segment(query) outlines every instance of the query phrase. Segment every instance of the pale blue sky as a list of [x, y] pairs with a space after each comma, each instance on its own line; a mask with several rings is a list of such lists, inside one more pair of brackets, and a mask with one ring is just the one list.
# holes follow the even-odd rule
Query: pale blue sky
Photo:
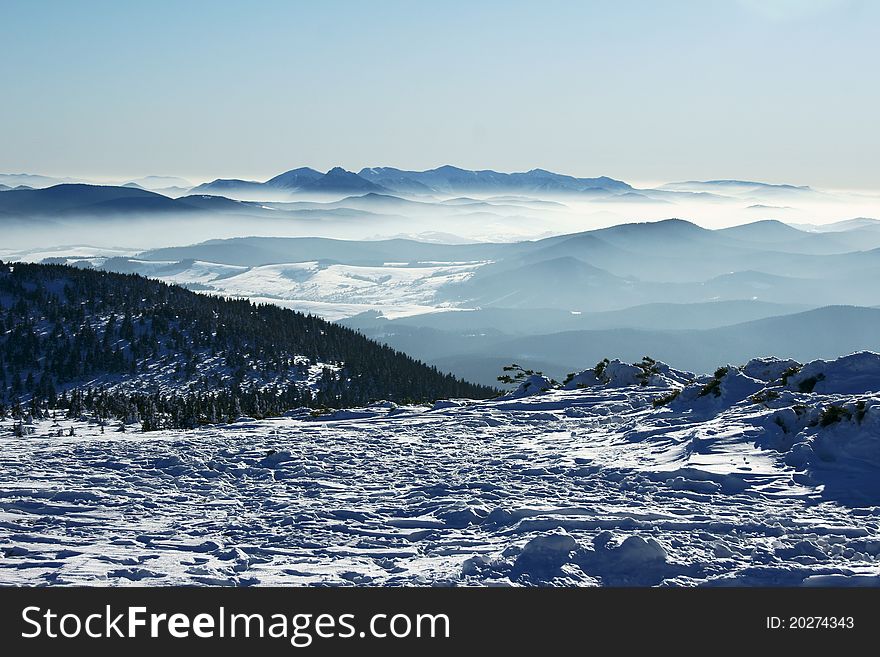
[[880, 2], [857, 0], [786, 0], [559, 2], [398, 1], [166, 2], [0, 0], [0, 55], [3, 67], [0, 101], [0, 171], [114, 177], [169, 173], [197, 179], [220, 177], [264, 178], [296, 166], [361, 168], [375, 164], [424, 169], [448, 162], [470, 168], [520, 170], [541, 167], [579, 175], [608, 175], [634, 182], [703, 178], [749, 178], [829, 187], [880, 188], [880, 83]]

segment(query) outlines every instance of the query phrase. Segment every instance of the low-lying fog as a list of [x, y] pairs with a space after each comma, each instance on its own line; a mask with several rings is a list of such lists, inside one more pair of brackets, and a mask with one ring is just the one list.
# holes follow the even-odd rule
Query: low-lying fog
[[[156, 194], [141, 187], [66, 185], [0, 192], [0, 259], [58, 263], [145, 275], [198, 291], [270, 303], [342, 322], [431, 364], [474, 381], [492, 384], [503, 365], [519, 361], [558, 377], [606, 357], [633, 360], [647, 354], [684, 369], [712, 372], [718, 365], [765, 354], [807, 360], [865, 349], [880, 351], [880, 294], [874, 285], [880, 269], [880, 195], [736, 181], [675, 183], [642, 190], [612, 179], [576, 179], [538, 170], [519, 175], [444, 168], [421, 173], [371, 168], [360, 173], [295, 169], [266, 182], [216, 181], [187, 190]], [[335, 192], [301, 192], [303, 185], [334, 185]], [[474, 189], [473, 180], [481, 175], [495, 189]], [[296, 191], [278, 191], [281, 183], [301, 185]]]
[[315, 236], [364, 241], [398, 236], [445, 243], [472, 241], [509, 242], [584, 231], [623, 223], [682, 218], [707, 228], [720, 228], [773, 218], [790, 224], [818, 226], [847, 219], [880, 216], [880, 195], [858, 192], [828, 192], [795, 188], [737, 189], [715, 184], [710, 192], [699, 186], [669, 185], [656, 189], [612, 196], [461, 194], [457, 195], [347, 194], [298, 197], [287, 195], [287, 201], [227, 202], [223, 207], [204, 201], [213, 197], [184, 195], [172, 202], [196, 206], [177, 213], [171, 207], [162, 212], [142, 211], [138, 208], [95, 212], [86, 207], [54, 213], [8, 216], [0, 206], [0, 220], [4, 225], [0, 250], [19, 250], [79, 243], [136, 250], [193, 243], [211, 239], [256, 235], [289, 237]]

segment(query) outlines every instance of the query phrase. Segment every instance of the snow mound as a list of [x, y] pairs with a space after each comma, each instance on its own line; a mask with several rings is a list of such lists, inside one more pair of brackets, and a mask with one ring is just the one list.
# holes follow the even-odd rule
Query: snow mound
[[582, 371], [569, 378], [563, 389], [570, 390], [586, 387], [602, 386], [610, 388], [616, 388], [634, 386], [679, 387], [693, 381], [695, 377], [692, 373], [674, 369], [665, 363], [646, 357], [640, 363], [630, 364], [617, 359], [603, 361], [594, 368]]
[[463, 400], [437, 400], [433, 405], [430, 410], [435, 411], [453, 408], [461, 408], [467, 406], [467, 401]]
[[765, 388], [765, 382], [751, 377], [734, 367], [729, 366], [718, 369], [712, 378], [686, 386], [681, 392], [668, 406], [674, 410], [694, 410], [707, 412], [718, 411], [728, 408]]
[[795, 360], [789, 359], [781, 359], [773, 357], [764, 357], [762, 358], [755, 358], [749, 361], [742, 368], [742, 372], [749, 377], [769, 383], [779, 381], [788, 370], [801, 368], [801, 364]]
[[823, 559], [825, 555], [823, 551], [813, 542], [806, 540], [802, 540], [790, 546], [785, 545], [777, 546], [774, 550], [774, 554], [781, 559], [786, 560], [795, 560], [799, 557], [810, 557], [814, 559]]
[[607, 364], [602, 372], [601, 379], [604, 385], [611, 388], [639, 385], [645, 373], [643, 369], [635, 365], [623, 362], [615, 358]]
[[675, 387], [689, 384], [696, 378], [694, 374], [690, 372], [676, 369], [671, 367], [665, 363], [657, 361], [653, 369], [655, 370], [649, 378], [649, 385]]
[[517, 557], [513, 569], [518, 572], [527, 572], [531, 573], [551, 571], [559, 568], [570, 559], [571, 553], [581, 548], [576, 540], [561, 527], [553, 531], [539, 535], [531, 539], [523, 548], [521, 553]]
[[880, 466], [880, 397], [831, 397], [777, 410], [766, 417], [765, 431], [767, 446], [781, 453], [785, 464], [803, 473], [805, 483], [822, 486], [822, 497], [857, 504], [874, 501], [880, 493], [880, 479], [876, 476]]
[[799, 372], [788, 379], [786, 388], [802, 392], [814, 392], [822, 394], [856, 394], [880, 390], [880, 354], [872, 352], [863, 351], [829, 361], [817, 360], [807, 363]]
[[646, 538], [636, 535], [630, 535], [617, 545], [612, 544], [612, 533], [604, 530], [593, 539], [593, 550], [586, 551], [580, 561], [581, 566], [588, 574], [600, 577], [605, 584], [616, 585], [642, 585], [656, 583], [677, 570], [675, 566], [668, 563], [667, 551], [657, 540], [651, 537]]
[[825, 405], [818, 419], [819, 425], [811, 446], [816, 458], [824, 464], [847, 462], [867, 471], [880, 469], [880, 399], [852, 401], [838, 405]]
[[659, 564], [665, 564], [667, 556], [666, 552], [662, 545], [653, 538], [644, 539], [640, 536], [634, 535], [628, 537], [616, 548], [608, 551], [615, 565], [625, 570], [633, 570]]
[[534, 374], [524, 379], [515, 390], [502, 397], [502, 399], [511, 399], [525, 397], [540, 394], [546, 392], [554, 387], [554, 383], [547, 377], [542, 375]]
[[563, 388], [565, 390], [572, 390], [597, 386], [602, 385], [603, 382], [597, 377], [594, 369], [587, 369], [569, 377]]

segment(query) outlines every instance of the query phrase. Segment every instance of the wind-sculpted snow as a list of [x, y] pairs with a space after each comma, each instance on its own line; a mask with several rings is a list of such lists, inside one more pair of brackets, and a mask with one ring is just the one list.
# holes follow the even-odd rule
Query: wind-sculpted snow
[[538, 374], [533, 374], [528, 376], [511, 392], [503, 397], [511, 399], [529, 396], [546, 392], [552, 388], [554, 384], [548, 377]]
[[863, 352], [839, 358], [833, 361], [819, 360], [808, 363], [791, 376], [789, 387], [802, 390], [807, 389], [825, 393], [846, 393], [872, 391], [880, 391], [880, 354], [867, 352]]
[[[654, 405], [674, 389], [648, 385], [586, 387], [483, 402], [443, 401], [430, 408], [381, 404], [317, 417], [300, 410], [274, 420], [248, 420], [189, 431], [121, 432], [82, 421], [39, 421], [13, 435], [12, 421], [0, 422], [0, 579], [3, 584], [457, 585], [880, 585], [880, 395], [863, 391], [839, 393], [802, 392], [773, 381], [747, 397], [726, 394], [757, 378], [725, 369], [701, 385], [720, 379], [721, 396], [710, 391], [686, 404]], [[841, 363], [826, 363], [827, 381]], [[872, 355], [860, 354], [850, 360], [868, 362]]]
[[569, 390], [587, 387], [602, 386], [614, 388], [637, 385], [649, 385], [657, 387], [674, 387], [692, 382], [696, 377], [693, 373], [677, 370], [664, 363], [645, 356], [641, 363], [632, 364], [623, 362], [618, 359], [611, 360], [605, 359], [594, 368], [571, 374], [563, 385], [563, 388]]

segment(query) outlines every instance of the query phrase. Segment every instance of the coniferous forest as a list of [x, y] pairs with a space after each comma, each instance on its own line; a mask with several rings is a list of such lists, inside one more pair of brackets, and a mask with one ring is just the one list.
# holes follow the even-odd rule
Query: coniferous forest
[[277, 307], [201, 294], [141, 276], [111, 273], [58, 265], [0, 262], [0, 415], [40, 416], [52, 411], [76, 418], [87, 413], [105, 421], [139, 422], [144, 430], [194, 427], [202, 424], [229, 421], [239, 416], [268, 417], [296, 408], [343, 408], [384, 400], [400, 403], [423, 402], [452, 397], [487, 398], [497, 393], [492, 388], [471, 384], [427, 366], [402, 353], [368, 339], [356, 332], [316, 317]]

